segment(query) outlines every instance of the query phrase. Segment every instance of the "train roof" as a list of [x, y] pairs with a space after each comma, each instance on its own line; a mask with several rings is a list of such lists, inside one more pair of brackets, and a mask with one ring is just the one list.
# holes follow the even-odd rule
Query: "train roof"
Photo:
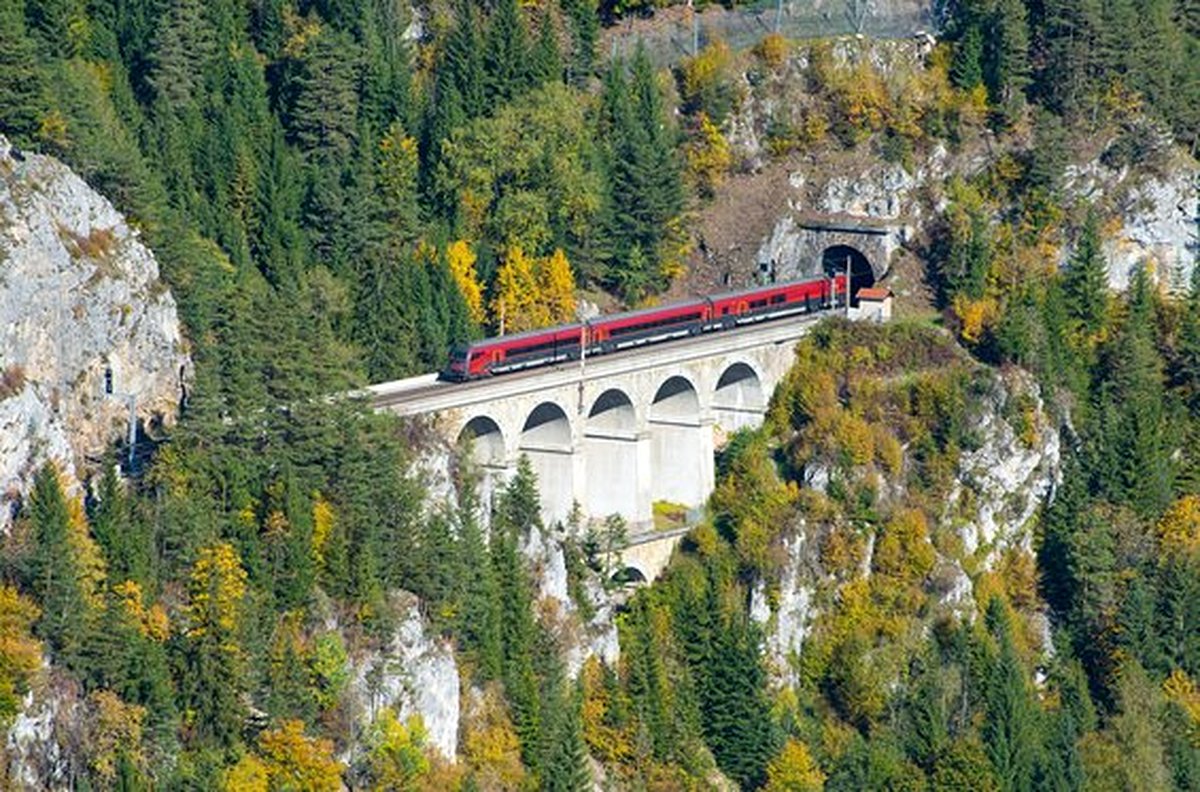
[[[710, 295], [707, 298], [715, 301], [752, 295], [760, 292], [791, 287], [793, 286], [829, 280], [829, 277], [813, 277], [804, 279], [779, 282], [763, 286], [748, 287], [744, 289]], [[836, 277], [844, 277], [840, 274]]]
[[546, 327], [498, 336], [489, 337], [472, 342], [470, 346], [475, 347], [491, 343], [517, 341], [524, 339], [581, 328], [583, 323], [577, 322], [568, 324]]
[[[762, 286], [757, 286], [735, 291], [681, 300], [651, 307], [600, 315], [588, 321], [602, 320], [609, 321], [653, 314], [660, 311], [687, 307], [703, 304], [708, 300], [719, 300], [746, 296], [765, 291], [819, 281], [826, 278], [815, 277], [801, 280], [788, 281]], [[490, 337], [472, 342], [469, 346], [476, 347], [496, 343], [504, 343], [581, 328], [586, 323], [580, 322], [548, 327], [499, 336]]]

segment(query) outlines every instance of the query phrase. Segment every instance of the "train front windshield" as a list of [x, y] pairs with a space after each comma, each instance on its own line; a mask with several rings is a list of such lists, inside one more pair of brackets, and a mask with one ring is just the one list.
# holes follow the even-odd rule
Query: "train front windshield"
[[467, 367], [469, 355], [469, 346], [463, 344], [453, 346], [450, 355], [450, 359], [447, 368], [449, 372], [459, 375], [466, 375], [468, 371]]

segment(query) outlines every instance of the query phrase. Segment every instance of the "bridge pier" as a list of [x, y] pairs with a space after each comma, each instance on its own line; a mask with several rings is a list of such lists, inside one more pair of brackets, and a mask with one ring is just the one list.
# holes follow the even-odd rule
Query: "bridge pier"
[[651, 421], [652, 449], [651, 469], [653, 473], [650, 492], [651, 501], [666, 501], [691, 507], [703, 504], [714, 487], [713, 418], [703, 418], [693, 422]]

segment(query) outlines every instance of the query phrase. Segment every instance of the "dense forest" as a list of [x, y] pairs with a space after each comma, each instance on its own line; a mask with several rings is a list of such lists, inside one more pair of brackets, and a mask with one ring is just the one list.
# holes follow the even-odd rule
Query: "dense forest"
[[[1194, 0], [966, 0], [948, 5], [942, 38], [907, 84], [885, 81], [868, 59], [845, 61], [828, 42], [789, 42], [770, 35], [751, 53], [733, 53], [717, 41], [665, 71], [640, 52], [627, 62], [599, 57], [603, 26], [667, 3], [566, 0], [427, 0], [418, 18], [399, 0], [0, 0], [0, 128], [15, 144], [60, 156], [124, 212], [156, 254], [185, 322], [196, 376], [179, 423], [136, 476], [98, 473], [83, 500], [68, 495], [53, 464], [43, 468], [0, 557], [0, 724], [11, 724], [35, 675], [49, 673], [84, 696], [88, 721], [69, 760], [75, 789], [587, 789], [595, 760], [616, 788], [697, 789], [719, 782], [772, 789], [1200, 789], [1200, 335], [1200, 279], [1189, 295], [1164, 295], [1148, 266], [1121, 297], [1107, 291], [1101, 208], [1067, 202], [1061, 181], [1076, 141], [1103, 137], [1106, 163], [1155, 171], [1200, 140], [1200, 5]], [[982, 172], [947, 184], [948, 204], [925, 252], [938, 315], [883, 329], [830, 324], [804, 343], [762, 429], [736, 435], [722, 453], [710, 509], [662, 580], [632, 595], [620, 616], [621, 663], [590, 661], [570, 680], [554, 634], [536, 613], [537, 586], [520, 546], [540, 525], [536, 480], [524, 466], [485, 516], [469, 463], [456, 468], [457, 501], [431, 507], [413, 463], [424, 431], [327, 394], [439, 367], [451, 342], [569, 319], [581, 292], [608, 304], [640, 304], [666, 292], [689, 260], [691, 219], [734, 165], [726, 133], [751, 77], [760, 85], [800, 50], [806, 59], [801, 115], [769, 129], [773, 156], [857, 149], [909, 163], [929, 146], [1000, 142]], [[1005, 548], [998, 566], [974, 574], [972, 618], [940, 615], [932, 582], [937, 558], [964, 554], [937, 530], [959, 456], [979, 443], [967, 419], [983, 381], [1017, 365], [1032, 373], [1065, 450], [1063, 480], [1032, 526], [1033, 546]], [[395, 590], [417, 593], [436, 631], [453, 642], [465, 682], [480, 692], [453, 765], [428, 748], [421, 723], [380, 714], [347, 767], [347, 655], [393, 635]], [[785, 540], [816, 529], [823, 571], [819, 615], [789, 685], [771, 683], [750, 591], [778, 589]], [[581, 541], [567, 555], [574, 583], [590, 575], [595, 552]], [[818, 462], [836, 471], [824, 494], [797, 486]], [[1044, 615], [1053, 652], [1034, 625]]]

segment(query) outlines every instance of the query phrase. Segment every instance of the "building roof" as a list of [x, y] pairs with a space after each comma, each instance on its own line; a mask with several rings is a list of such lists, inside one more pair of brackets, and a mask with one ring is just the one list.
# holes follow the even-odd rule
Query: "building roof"
[[857, 293], [857, 299], [861, 300], [882, 301], [893, 296], [891, 290], [886, 288], [862, 288]]

